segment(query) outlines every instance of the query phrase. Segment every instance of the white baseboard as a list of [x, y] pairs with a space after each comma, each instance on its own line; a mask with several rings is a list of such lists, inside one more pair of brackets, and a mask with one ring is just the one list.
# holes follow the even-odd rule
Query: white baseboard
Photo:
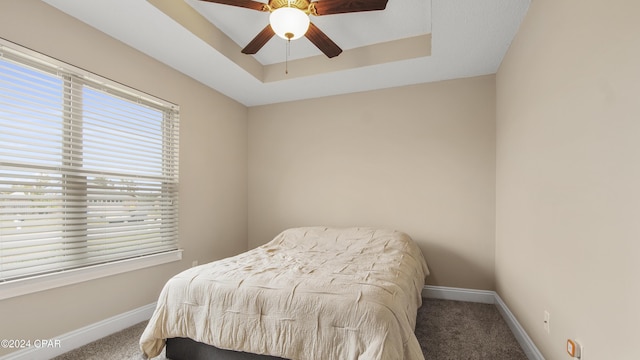
[[522, 327], [498, 294], [496, 292], [495, 297], [495, 304], [498, 310], [513, 333], [529, 360], [544, 360], [544, 358], [524, 329]]
[[52, 340], [59, 340], [61, 347], [38, 347], [34, 346], [17, 351], [1, 357], [0, 360], [46, 360], [62, 354], [129, 327], [151, 318], [157, 304], [153, 303], [98, 322], [53, 338]]
[[423, 287], [422, 295], [423, 297], [448, 300], [462, 301], [480, 303], [491, 304], [495, 304], [495, 292], [493, 291], [468, 289], [449, 287], [435, 286], [428, 285]]
[[507, 306], [495, 291], [478, 290], [448, 287], [434, 286], [427, 285], [423, 287], [422, 296], [428, 298], [472, 302], [490, 304], [494, 304], [513, 333], [529, 360], [545, 360], [542, 355], [526, 332], [519, 323]]

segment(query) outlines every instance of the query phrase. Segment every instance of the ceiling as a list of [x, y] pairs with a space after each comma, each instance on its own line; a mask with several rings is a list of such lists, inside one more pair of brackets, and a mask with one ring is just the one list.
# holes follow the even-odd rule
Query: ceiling
[[311, 21], [344, 50], [338, 57], [328, 59], [305, 38], [292, 41], [287, 56], [286, 41], [274, 36], [255, 56], [242, 54], [241, 49], [268, 24], [268, 13], [248, 9], [193, 0], [42, 0], [47, 3], [247, 106], [253, 106], [451, 79], [491, 74], [496, 72], [529, 6], [530, 0], [389, 0], [386, 10], [312, 17]]

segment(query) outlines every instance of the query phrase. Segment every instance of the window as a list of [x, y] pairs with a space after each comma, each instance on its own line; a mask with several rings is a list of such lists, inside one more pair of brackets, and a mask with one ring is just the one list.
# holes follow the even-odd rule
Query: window
[[179, 110], [177, 106], [63, 63], [2, 42], [0, 49], [0, 283], [169, 252], [178, 251], [178, 120]]

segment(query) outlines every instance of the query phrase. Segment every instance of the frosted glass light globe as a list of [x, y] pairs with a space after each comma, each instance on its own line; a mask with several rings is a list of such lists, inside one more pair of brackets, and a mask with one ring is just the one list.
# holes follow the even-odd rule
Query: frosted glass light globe
[[290, 7], [283, 7], [273, 11], [270, 15], [270, 24], [274, 32], [280, 37], [286, 40], [295, 40], [303, 36], [308, 29], [310, 21], [309, 16], [299, 9]]

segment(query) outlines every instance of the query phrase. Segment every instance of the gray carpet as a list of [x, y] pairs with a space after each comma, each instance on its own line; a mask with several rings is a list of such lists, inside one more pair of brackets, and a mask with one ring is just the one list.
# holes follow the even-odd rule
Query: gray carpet
[[425, 299], [423, 306], [418, 310], [416, 333], [426, 360], [527, 360], [526, 356], [513, 334], [494, 305], [431, 299]]
[[[419, 310], [417, 319], [416, 334], [422, 348], [426, 360], [526, 360], [527, 358], [494, 305], [431, 299], [425, 299], [423, 305]], [[139, 338], [146, 324], [144, 322], [57, 357], [53, 360], [141, 360], [141, 355], [138, 345]], [[154, 360], [167, 360], [163, 353]]]

